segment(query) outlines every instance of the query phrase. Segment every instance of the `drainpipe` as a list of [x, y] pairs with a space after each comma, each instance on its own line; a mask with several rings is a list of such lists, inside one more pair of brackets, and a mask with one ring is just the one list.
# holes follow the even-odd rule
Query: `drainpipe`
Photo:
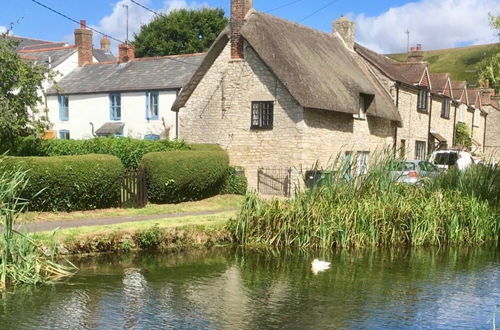
[[[176, 127], [176, 131], [175, 135], [177, 140], [179, 137], [179, 110], [177, 110], [176, 113], [176, 119], [175, 117], [176, 125], [175, 123]], [[176, 100], [177, 98], [180, 90], [177, 90], [176, 95]]]
[[[430, 147], [431, 133], [431, 128], [432, 110], [432, 95], [429, 91], [429, 98], [430, 102], [428, 116], [429, 116], [428, 127], [428, 137], [427, 142], [428, 146], [428, 153], [430, 153], [429, 151], [431, 151]], [[434, 147], [433, 145], [432, 147]]]
[[453, 132], [452, 147], [454, 147], [456, 142], [456, 128], [457, 116], [457, 112], [458, 104], [455, 104], [454, 118], [453, 127]]

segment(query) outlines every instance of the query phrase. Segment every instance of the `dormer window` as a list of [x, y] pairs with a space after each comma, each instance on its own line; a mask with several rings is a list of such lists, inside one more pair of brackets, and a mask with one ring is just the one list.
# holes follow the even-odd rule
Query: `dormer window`
[[441, 115], [442, 118], [449, 119], [450, 117], [450, 108], [451, 102], [450, 98], [446, 97], [445, 97], [442, 102]]
[[418, 110], [427, 112], [428, 102], [428, 97], [429, 93], [427, 88], [423, 87], [422, 87], [418, 90], [417, 109]]
[[369, 95], [364, 94], [360, 94], [359, 99], [358, 113], [352, 115], [356, 119], [362, 120], [366, 120], [366, 113], [368, 109], [368, 107], [371, 101]]

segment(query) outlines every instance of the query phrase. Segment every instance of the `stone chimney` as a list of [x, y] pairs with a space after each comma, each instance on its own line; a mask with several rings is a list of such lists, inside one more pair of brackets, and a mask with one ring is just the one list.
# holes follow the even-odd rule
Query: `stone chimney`
[[93, 63], [93, 48], [92, 31], [87, 28], [85, 20], [80, 20], [80, 28], [74, 31], [75, 39], [75, 44], [77, 48], [78, 54], [78, 66], [81, 67], [89, 63]]
[[100, 43], [101, 47], [101, 50], [106, 51], [104, 52], [109, 52], [110, 50], [110, 40], [104, 35], [101, 39]]
[[244, 42], [240, 32], [243, 25], [245, 17], [248, 12], [253, 6], [253, 0], [231, 0], [231, 16], [230, 20], [231, 32], [231, 59], [244, 59]]
[[408, 55], [407, 62], [412, 63], [423, 62], [424, 60], [424, 53], [422, 49], [422, 45], [421, 44], [417, 44], [415, 47], [411, 47], [409, 52]]
[[134, 48], [132, 45], [125, 43], [119, 45], [119, 51], [118, 62], [120, 63], [124, 63], [134, 59], [135, 58], [134, 53]]
[[333, 31], [338, 33], [343, 40], [346, 45], [349, 49], [353, 50], [354, 46], [355, 38], [355, 23], [347, 19], [343, 16], [342, 15], [339, 19], [333, 22]]

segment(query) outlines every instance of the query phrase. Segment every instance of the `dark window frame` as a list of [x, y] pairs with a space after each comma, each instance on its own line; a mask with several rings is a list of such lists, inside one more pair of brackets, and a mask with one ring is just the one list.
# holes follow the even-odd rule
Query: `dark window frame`
[[450, 119], [451, 99], [448, 97], [444, 97], [442, 101], [441, 114], [441, 118], [448, 119]]
[[122, 117], [121, 100], [121, 93], [110, 93], [109, 95], [109, 99], [110, 105], [109, 103], [110, 111], [110, 120], [113, 121], [121, 121]]
[[428, 89], [424, 87], [420, 87], [418, 90], [417, 97], [417, 110], [423, 112], [428, 112], [429, 96], [429, 91]]
[[272, 129], [274, 122], [274, 101], [252, 101], [251, 106], [251, 129]]
[[416, 140], [415, 143], [415, 159], [418, 160], [425, 160], [426, 158], [427, 141], [422, 141]]

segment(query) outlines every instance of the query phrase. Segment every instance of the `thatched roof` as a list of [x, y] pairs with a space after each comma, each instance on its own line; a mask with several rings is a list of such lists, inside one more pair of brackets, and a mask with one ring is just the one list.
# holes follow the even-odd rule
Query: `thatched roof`
[[[260, 58], [284, 85], [301, 106], [305, 108], [327, 110], [348, 113], [357, 113], [359, 106], [359, 98], [361, 93], [375, 96], [374, 100], [368, 110], [367, 114], [373, 116], [400, 122], [401, 118], [390, 96], [356, 57], [356, 53], [348, 50], [341, 39], [335, 34], [329, 34], [279, 18], [252, 10], [247, 16], [241, 31], [242, 36], [256, 52]], [[215, 43], [197, 72], [182, 92], [179, 98], [173, 107], [174, 111], [183, 107], [194, 89], [215, 59], [229, 40], [227, 34], [230, 30], [225, 30], [226, 36], [221, 35]]]

